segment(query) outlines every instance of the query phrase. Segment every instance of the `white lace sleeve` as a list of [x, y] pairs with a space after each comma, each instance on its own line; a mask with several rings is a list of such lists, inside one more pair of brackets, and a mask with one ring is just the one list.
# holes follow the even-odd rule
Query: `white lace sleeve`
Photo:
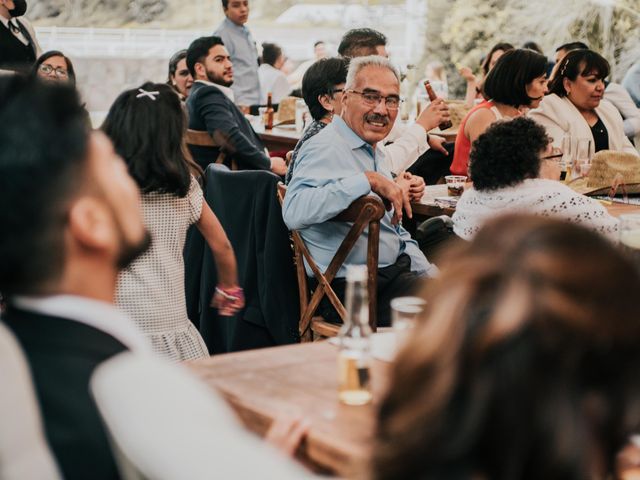
[[554, 216], [563, 218], [573, 223], [579, 224], [592, 229], [600, 233], [612, 241], [617, 241], [618, 233], [618, 219], [609, 214], [604, 206], [596, 200], [574, 192], [567, 188], [568, 192], [552, 192], [546, 193], [539, 212], [542, 216]]

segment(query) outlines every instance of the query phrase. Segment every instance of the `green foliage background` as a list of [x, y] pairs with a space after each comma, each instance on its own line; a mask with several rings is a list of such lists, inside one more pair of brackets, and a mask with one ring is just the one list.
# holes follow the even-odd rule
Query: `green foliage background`
[[604, 55], [612, 63], [612, 80], [620, 80], [630, 65], [640, 58], [640, 0], [471, 0], [427, 0], [429, 6], [428, 31], [423, 62], [439, 58], [447, 66], [450, 90], [459, 95], [463, 94], [464, 86], [456, 71], [456, 65], [467, 65], [477, 72], [482, 58], [496, 42], [507, 41], [517, 47], [530, 40], [537, 42], [547, 55], [552, 56], [557, 46], [570, 41], [581, 40]]

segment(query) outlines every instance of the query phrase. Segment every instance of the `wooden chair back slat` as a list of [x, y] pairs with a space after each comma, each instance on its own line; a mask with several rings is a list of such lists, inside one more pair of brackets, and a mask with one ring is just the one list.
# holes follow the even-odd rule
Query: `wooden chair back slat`
[[[344, 211], [330, 221], [352, 222], [353, 225], [341, 243], [324, 274], [320, 270], [299, 233], [295, 231], [291, 231], [298, 282], [300, 305], [300, 319], [299, 328], [302, 342], [310, 340], [309, 329], [322, 336], [335, 335], [340, 327], [325, 322], [313, 315], [325, 295], [344, 322], [346, 315], [346, 309], [331, 287], [331, 283], [363, 232], [368, 228], [367, 254], [369, 309], [369, 323], [375, 332], [377, 325], [377, 274], [379, 250], [380, 221], [386, 212], [381, 200], [368, 196], [356, 200]], [[318, 285], [309, 299], [308, 281], [304, 261], [305, 259], [318, 283]], [[286, 193], [286, 186], [281, 183], [278, 186], [278, 198], [282, 206]]]
[[[220, 145], [214, 141], [210, 134], [206, 131], [201, 131], [188, 129], [185, 135], [186, 144], [192, 146], [205, 147], [218, 148], [219, 152], [214, 162], [217, 164], [223, 164], [226, 157], [225, 153]], [[238, 170], [234, 160], [231, 169], [234, 170]]]

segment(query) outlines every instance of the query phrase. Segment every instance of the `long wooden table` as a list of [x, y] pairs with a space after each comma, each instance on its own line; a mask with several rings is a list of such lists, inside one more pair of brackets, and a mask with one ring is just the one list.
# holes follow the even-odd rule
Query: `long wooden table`
[[301, 135], [295, 128], [287, 128], [290, 126], [276, 127], [270, 130], [265, 130], [263, 124], [258, 125], [254, 125], [254, 130], [258, 133], [266, 148], [270, 151], [288, 151], [293, 150]]
[[347, 477], [353, 475], [366, 460], [374, 426], [375, 404], [380, 398], [387, 382], [388, 364], [374, 359], [372, 370], [372, 387], [374, 398], [374, 405], [356, 407], [339, 404], [337, 396], [337, 347], [327, 342], [316, 342], [227, 354], [186, 363], [203, 381], [218, 390], [233, 406], [247, 427], [262, 436], [274, 418], [280, 415], [299, 415], [312, 424], [302, 452], [306, 460], [325, 471]]
[[[425, 193], [420, 202], [414, 202], [410, 205], [415, 216], [427, 218], [443, 215], [451, 216], [455, 211], [455, 207], [447, 207], [436, 204], [436, 197], [447, 197], [447, 191], [446, 185], [430, 185], [425, 188]], [[610, 214], [616, 218], [623, 214], [636, 213], [640, 213], [640, 206], [636, 205], [617, 202], [603, 202], [603, 204]]]

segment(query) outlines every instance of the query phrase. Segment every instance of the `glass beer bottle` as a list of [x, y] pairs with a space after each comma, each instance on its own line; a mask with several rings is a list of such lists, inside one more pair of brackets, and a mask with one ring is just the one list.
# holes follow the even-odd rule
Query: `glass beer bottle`
[[339, 398], [342, 403], [349, 405], [363, 405], [369, 403], [372, 397], [370, 386], [370, 369], [371, 359], [370, 354], [371, 330], [368, 322], [369, 318], [367, 287], [367, 266], [352, 265], [347, 267], [346, 304], [347, 316], [339, 334], [340, 348], [338, 360], [339, 366]]
[[[424, 81], [424, 86], [427, 93], [431, 102], [432, 102], [437, 99], [437, 96], [434, 91], [431, 85], [429, 80]], [[439, 124], [439, 129], [442, 131], [446, 130], [452, 127], [452, 123], [450, 120], [446, 120]]]
[[274, 116], [274, 110], [272, 100], [272, 93], [268, 92], [267, 102], [267, 106], [265, 114], [265, 119], [264, 121], [265, 129], [270, 130], [273, 128]]

